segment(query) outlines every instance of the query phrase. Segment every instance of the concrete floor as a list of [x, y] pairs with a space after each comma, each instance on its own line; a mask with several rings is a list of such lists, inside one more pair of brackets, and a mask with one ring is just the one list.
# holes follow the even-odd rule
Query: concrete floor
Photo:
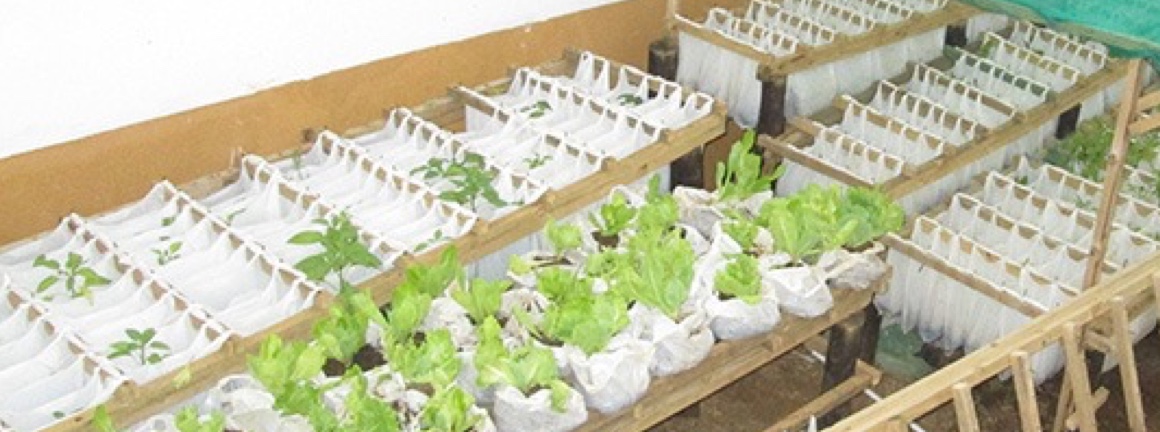
[[[821, 377], [821, 365], [803, 350], [792, 352], [729, 386], [700, 403], [700, 412], [678, 415], [651, 429], [655, 432], [735, 432], [762, 431], [818, 394]], [[995, 380], [979, 387], [974, 394], [983, 431], [1018, 431], [1019, 424], [1013, 384]], [[1137, 358], [1149, 431], [1160, 431], [1160, 338], [1155, 331], [1137, 345]], [[1111, 391], [1109, 400], [1098, 413], [1101, 431], [1128, 431], [1119, 383], [1118, 368], [1102, 376], [1102, 382]], [[1037, 388], [1043, 425], [1050, 427], [1060, 384], [1058, 376]], [[920, 420], [919, 425], [927, 431], [952, 431], [957, 429], [953, 409], [944, 406]], [[913, 378], [888, 373], [874, 390], [884, 397], [912, 382]], [[854, 401], [856, 407], [870, 403], [870, 399], [863, 396]]]

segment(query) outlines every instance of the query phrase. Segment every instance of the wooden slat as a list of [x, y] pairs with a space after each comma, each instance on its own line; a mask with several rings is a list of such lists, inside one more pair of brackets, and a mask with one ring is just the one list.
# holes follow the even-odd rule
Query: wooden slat
[[[904, 254], [925, 266], [929, 267], [956, 281], [1013, 309], [1027, 316], [1032, 318], [1042, 315], [1045, 311], [1040, 307], [1006, 291], [996, 288], [988, 281], [951, 265], [941, 258], [920, 249], [912, 243], [892, 234], [882, 237], [882, 242], [893, 250]], [[939, 287], [929, 287], [929, 289], [936, 289]]]
[[1140, 135], [1160, 128], [1160, 115], [1153, 115], [1149, 117], [1144, 117], [1132, 123], [1129, 127], [1129, 132], [1133, 135]]
[[977, 9], [955, 2], [949, 2], [944, 8], [924, 15], [917, 14], [910, 18], [890, 25], [879, 24], [872, 29], [856, 37], [840, 36], [830, 43], [819, 47], [810, 47], [799, 45], [798, 51], [791, 55], [770, 63], [759, 70], [759, 79], [768, 80], [776, 76], [784, 76], [871, 50], [878, 47], [887, 45], [952, 24], [964, 21], [980, 13]]
[[801, 426], [807, 423], [811, 417], [819, 416], [848, 401], [873, 385], [877, 378], [871, 373], [877, 373], [880, 377], [880, 372], [859, 360], [855, 375], [847, 379], [837, 386], [825, 392], [764, 431], [767, 432], [781, 432], [795, 430], [800, 430]]
[[965, 383], [960, 383], [953, 386], [955, 412], [958, 426], [960, 432], [979, 432], [980, 428], [974, 400], [971, 391], [971, 386]]
[[1082, 432], [1094, 432], [1098, 430], [1095, 417], [1095, 405], [1089, 380], [1087, 367], [1080, 338], [1081, 332], [1080, 326], [1074, 322], [1069, 322], [1063, 325], [1063, 349], [1065, 357], [1065, 371], [1071, 383], [1071, 398], [1079, 418], [1079, 427]]
[[838, 289], [834, 292], [834, 307], [824, 315], [811, 319], [803, 319], [786, 314], [774, 330], [766, 335], [742, 340], [718, 342], [704, 361], [692, 369], [670, 376], [658, 378], [653, 381], [644, 397], [633, 406], [615, 414], [607, 415], [591, 413], [587, 422], [577, 430], [609, 432], [645, 430], [786, 353], [833, 325], [861, 312], [869, 303], [875, 291], [881, 288], [889, 277], [885, 277], [875, 284], [877, 288], [857, 291]]
[[1114, 354], [1119, 363], [1122, 392], [1130, 428], [1134, 432], [1146, 432], [1143, 403], [1134, 351], [1132, 329], [1128, 314], [1128, 305], [1123, 296], [1116, 296], [1111, 301], [1112, 330], [1113, 334]]
[[795, 146], [762, 134], [759, 138], [760, 145], [786, 160], [796, 163], [849, 186], [866, 187], [872, 187], [873, 185], [845, 171], [823, 162], [806, 153]]
[[718, 33], [690, 20], [680, 16], [676, 16], [673, 22], [673, 28], [678, 31], [687, 33], [697, 38], [728, 50], [732, 52], [762, 64], [771, 61], [775, 57], [746, 44]]
[[[1092, 398], [1093, 402], [1093, 411], [1098, 411], [1107, 401], [1110, 395], [1109, 389], [1102, 387], [1095, 391]], [[1079, 429], [1080, 422], [1078, 413], [1074, 412], [1066, 418], [1065, 424], [1066, 430], [1071, 431]]]
[[1024, 116], [1015, 119], [983, 136], [965, 145], [962, 151], [944, 158], [938, 158], [919, 168], [913, 177], [895, 182], [889, 182], [883, 185], [883, 190], [896, 199], [902, 198], [943, 177], [973, 163], [1002, 148], [1087, 99], [1092, 95], [1115, 82], [1127, 72], [1127, 65], [1123, 62], [1117, 62], [1085, 79], [1045, 103], [1026, 112]]
[[1143, 95], [1138, 99], [1137, 104], [1137, 110], [1147, 110], [1155, 107], [1160, 104], [1160, 90], [1155, 90]]
[[1016, 393], [1021, 425], [1024, 432], [1036, 432], [1043, 431], [1039, 415], [1038, 402], [1036, 398], [1036, 390], [1033, 373], [1027, 352], [1019, 350], [1011, 353], [1011, 366]]

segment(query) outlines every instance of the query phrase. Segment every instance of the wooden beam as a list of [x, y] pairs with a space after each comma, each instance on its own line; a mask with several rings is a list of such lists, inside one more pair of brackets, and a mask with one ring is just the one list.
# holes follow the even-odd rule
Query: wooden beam
[[1128, 314], [1128, 304], [1123, 296], [1112, 297], [1110, 311], [1112, 318], [1112, 324], [1114, 351], [1114, 356], [1118, 360], [1121, 380], [1121, 384], [1126, 413], [1128, 418], [1130, 430], [1134, 432], [1146, 432], [1145, 416], [1133, 344], [1132, 328]]
[[687, 33], [699, 39], [725, 49], [761, 64], [768, 62], [776, 57], [735, 39], [728, 37], [716, 31], [709, 29], [698, 23], [691, 21], [686, 18], [679, 16], [675, 16], [673, 23], [673, 27], [676, 31]]
[[803, 425], [809, 422], [810, 418], [830, 411], [835, 407], [852, 399], [870, 387], [876, 379], [872, 373], [882, 374], [871, 366], [862, 362], [859, 362], [855, 375], [823, 393], [765, 430], [765, 432], [782, 432], [799, 429]]
[[883, 185], [883, 189], [891, 196], [897, 199], [905, 197], [925, 186], [945, 176], [971, 164], [1002, 148], [1077, 104], [1081, 103], [1097, 92], [1102, 90], [1126, 73], [1126, 65], [1121, 62], [1111, 65], [1107, 68], [1081, 81], [1071, 88], [1044, 103], [1026, 112], [1024, 116], [1013, 120], [965, 146], [959, 153], [943, 158], [938, 158], [918, 168], [913, 177], [897, 182]]
[[1107, 252], [1107, 243], [1113, 221], [1115, 209], [1129, 142], [1129, 126], [1135, 114], [1135, 107], [1139, 94], [1143, 69], [1147, 65], [1140, 59], [1131, 59], [1129, 63], [1129, 68], [1114, 131], [1114, 136], [1104, 171], [1105, 175], [1104, 184], [1094, 230], [1089, 261], [1086, 269], [1082, 288], [1086, 289], [1095, 285], [1101, 276], [1100, 267]]
[[971, 386], [964, 383], [959, 383], [952, 387], [954, 394], [954, 406], [959, 432], [979, 432], [980, 428], [974, 400], [971, 391]]
[[845, 171], [823, 162], [799, 149], [798, 147], [788, 144], [783, 141], [778, 141], [766, 135], [761, 135], [759, 140], [765, 148], [786, 160], [793, 162], [815, 171], [849, 186], [872, 187], [872, 184]]
[[1017, 401], [1022, 429], [1026, 432], [1038, 432], [1043, 430], [1040, 419], [1033, 372], [1027, 352], [1019, 350], [1011, 353], [1011, 368], [1016, 391]]
[[882, 242], [894, 250], [904, 254], [925, 266], [929, 267], [966, 286], [1029, 317], [1033, 318], [1044, 314], [1045, 310], [1038, 306], [1012, 294], [1008, 291], [997, 288], [988, 281], [949, 264], [944, 260], [918, 248], [914, 244], [895, 235], [891, 234], [882, 238]]
[[1133, 122], [1129, 127], [1129, 133], [1132, 135], [1140, 135], [1160, 128], [1160, 114], [1141, 118]]

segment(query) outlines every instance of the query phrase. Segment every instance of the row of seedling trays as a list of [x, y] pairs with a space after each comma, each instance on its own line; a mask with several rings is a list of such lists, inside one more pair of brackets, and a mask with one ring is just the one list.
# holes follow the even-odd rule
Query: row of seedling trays
[[[893, 180], [927, 169], [964, 150], [991, 131], [1007, 126], [1019, 115], [1044, 104], [1052, 95], [1067, 91], [1082, 79], [1103, 68], [1107, 61], [1106, 56], [1096, 48], [1074, 42], [1052, 31], [1018, 21], [1007, 39], [993, 32], [984, 33], [977, 53], [953, 48], [953, 65], [945, 71], [921, 64], [915, 66], [908, 81], [900, 85], [885, 81], [877, 82], [870, 101], [866, 103], [844, 94], [838, 104], [843, 108], [842, 119], [833, 125], [813, 124], [817, 131], [813, 143], [801, 150], [805, 157], [813, 158], [867, 184], [889, 184]], [[1037, 151], [1050, 141], [1058, 123], [1052, 119], [1003, 147], [910, 193], [902, 202], [910, 213], [920, 212], [962, 186], [979, 173], [998, 168], [1016, 156]], [[778, 193], [789, 193], [805, 185], [838, 181], [800, 164], [789, 163], [785, 182], [778, 184]], [[1090, 96], [1081, 106], [1080, 121], [1098, 114], [1118, 96], [1114, 86]], [[1075, 67], [1064, 62], [1077, 62]]]
[[[1081, 289], [1093, 236], [1095, 206], [1099, 202], [1102, 186], [1050, 165], [1036, 166], [1023, 157], [1010, 172], [987, 172], [972, 193], [955, 193], [946, 207], [917, 218], [910, 233], [900, 240], [962, 271], [980, 276], [995, 290], [1005, 292], [1043, 312], [1062, 304]], [[907, 254], [892, 250], [888, 261], [896, 268], [890, 290], [876, 300], [881, 308], [899, 316], [904, 329], [917, 329], [922, 338], [950, 351], [961, 348], [970, 353], [1029, 322], [1032, 318], [931, 268]], [[1160, 208], [1121, 193], [1110, 235], [1108, 253], [1102, 269], [1106, 276], [1145, 259], [1160, 248], [1155, 238], [1160, 234]], [[1035, 377], [1039, 383], [1056, 373], [1064, 364], [1060, 350], [1052, 348], [1035, 356]], [[1155, 322], [1155, 312], [1148, 312], [1133, 322], [1133, 331], [1139, 338], [1148, 333]]]
[[[777, 1], [751, 0], [744, 11], [732, 11], [721, 8], [712, 8], [702, 23], [689, 23], [776, 59], [800, 55], [804, 47], [816, 48], [863, 35], [879, 27], [897, 25], [922, 18], [945, 7], [946, 1], [929, 0], [898, 1], [884, 0], [783, 0]], [[944, 29], [940, 28], [905, 40], [867, 50], [842, 59], [792, 73], [788, 76], [784, 114], [786, 118], [812, 114], [827, 106], [836, 95], [860, 91], [875, 80], [901, 73], [908, 62], [925, 62], [940, 56]], [[681, 32], [679, 36], [680, 60], [677, 73], [677, 81], [710, 94], [727, 103], [732, 117], [741, 125], [748, 127], [756, 126], [761, 104], [762, 82], [758, 77], [759, 61], [703, 39], [691, 33]]]
[[[309, 343], [267, 340], [260, 355], [250, 359], [250, 374], [230, 377], [188, 405], [231, 426], [247, 430], [306, 430], [333, 427], [364, 431], [373, 420], [376, 430], [501, 431], [565, 431], [581, 426], [591, 412], [612, 413], [628, 408], [646, 393], [652, 378], [682, 372], [702, 362], [716, 341], [755, 337], [776, 329], [783, 312], [807, 318], [824, 314], [833, 304], [831, 289], [866, 289], [888, 271], [874, 239], [902, 225], [902, 210], [882, 194], [868, 190], [809, 189], [788, 198], [770, 198], [770, 178], [760, 178], [760, 157], [749, 154], [750, 145], [734, 147], [734, 159], [747, 162], [728, 166], [730, 183], [717, 193], [679, 188], [672, 196], [661, 192], [657, 181], [645, 192], [627, 186], [614, 190], [607, 202], [574, 223], [550, 222], [545, 231], [549, 248], [511, 257], [505, 278], [470, 278], [449, 249], [438, 264], [411, 267], [384, 314], [355, 290], [343, 293], [331, 315], [334, 322], [351, 317], [343, 327], [320, 323], [314, 330], [315, 339]], [[139, 430], [172, 430], [176, 417], [165, 413], [144, 423]]]
[[[403, 254], [417, 254], [466, 234], [479, 219], [495, 220], [538, 200], [546, 191], [563, 188], [598, 171], [607, 159], [621, 159], [660, 141], [666, 128], [681, 128], [711, 112], [713, 100], [587, 52], [571, 76], [550, 76], [522, 68], [505, 94], [491, 98], [460, 89], [488, 109], [465, 107], [469, 120], [465, 133], [448, 132], [404, 109], [394, 110], [381, 130], [349, 139], [324, 131], [310, 148], [275, 163], [253, 156], [244, 157], [236, 181], [198, 201], [164, 181], [140, 201], [121, 210], [91, 219], [69, 216], [55, 232], [0, 251], [4, 306], [0, 311], [0, 346], [13, 348], [0, 365], [0, 375], [19, 378], [0, 380], [0, 393], [23, 395], [0, 402], [0, 426], [32, 431], [105, 401], [123, 381], [143, 384], [222, 349], [232, 338], [252, 336], [311, 306], [323, 291], [333, 292], [343, 283], [359, 283], [392, 268]], [[302, 262], [324, 250], [320, 244], [295, 240], [296, 234], [318, 228], [319, 221], [335, 221], [340, 214], [350, 218], [357, 238], [382, 266], [355, 269], [339, 278], [315, 277], [319, 266]]]

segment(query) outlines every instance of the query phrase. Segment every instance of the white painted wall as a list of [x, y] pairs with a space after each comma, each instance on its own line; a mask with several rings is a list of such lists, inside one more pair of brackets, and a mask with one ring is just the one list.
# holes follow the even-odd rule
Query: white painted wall
[[399, 54], [522, 25], [621, 0], [185, 0], [0, 0], [0, 158], [244, 95], [292, 81], [304, 79]]

